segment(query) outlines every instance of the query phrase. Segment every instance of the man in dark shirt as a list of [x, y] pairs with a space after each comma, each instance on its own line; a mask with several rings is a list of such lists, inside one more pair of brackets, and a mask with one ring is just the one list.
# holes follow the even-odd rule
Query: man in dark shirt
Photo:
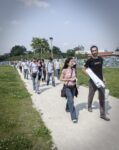
[[[91, 78], [89, 81], [89, 88], [88, 103], [88, 111], [91, 112], [92, 112], [92, 103], [94, 95], [97, 89], [98, 91], [99, 96], [100, 110], [100, 118], [105, 119], [103, 120], [109, 121], [110, 119], [106, 117], [105, 110], [105, 89], [103, 87], [99, 88], [96, 87], [96, 86], [92, 80]], [[103, 74], [102, 72], [103, 60], [102, 58], [98, 56], [98, 47], [94, 45], [90, 48], [90, 50], [92, 55], [86, 62], [84, 66], [83, 72], [86, 74], [87, 74], [86, 71], [87, 68], [90, 68], [103, 82]]]

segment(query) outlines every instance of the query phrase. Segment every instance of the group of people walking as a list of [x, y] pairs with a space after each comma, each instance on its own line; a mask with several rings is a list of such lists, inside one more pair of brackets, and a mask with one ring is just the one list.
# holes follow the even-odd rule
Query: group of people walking
[[32, 61], [28, 61], [24, 60], [23, 61], [18, 63], [18, 65], [17, 65], [20, 70], [20, 72], [22, 72], [24, 76], [24, 79], [28, 79], [31, 78], [32, 80], [33, 86], [33, 90], [38, 94], [40, 94], [40, 82], [42, 79], [42, 82], [46, 82], [46, 83], [48, 86], [51, 78], [52, 84], [52, 86], [55, 86], [55, 81], [54, 74], [56, 73], [57, 78], [59, 81], [60, 73], [60, 63], [58, 59], [54, 62], [53, 63], [53, 59], [50, 57], [47, 63], [43, 61], [45, 60], [43, 59], [37, 59], [39, 60], [33, 59]]
[[[76, 112], [74, 104], [74, 98], [76, 90], [76, 83], [77, 79], [76, 74], [76, 69], [75, 62], [73, 58], [67, 58], [65, 62], [63, 68], [60, 79], [64, 82], [66, 94], [66, 100], [67, 98], [66, 107], [66, 112], [70, 112], [71, 118], [71, 119], [75, 124], [78, 120], [78, 119], [76, 115]], [[86, 71], [87, 68], [90, 68], [99, 78], [100, 79], [104, 82], [105, 82], [105, 79], [103, 77], [103, 73], [102, 69], [103, 65], [103, 59], [99, 56], [98, 55], [98, 47], [94, 45], [90, 48], [91, 54], [92, 54], [90, 58], [85, 62], [84, 67], [82, 70], [86, 75], [88, 75]], [[90, 79], [89, 82], [89, 87], [88, 104], [88, 111], [91, 112], [92, 112], [92, 103], [94, 95], [97, 89], [98, 91], [99, 98], [100, 110], [100, 118], [105, 120], [106, 121], [110, 121], [110, 119], [106, 116], [105, 109], [105, 88], [102, 87], [98, 88], [94, 83], [92, 79]]]
[[[33, 61], [32, 62], [24, 61], [18, 65], [21, 72], [23, 72], [25, 80], [26, 79], [28, 79], [28, 74], [31, 77], [33, 85], [33, 89], [38, 95], [40, 92], [40, 81], [46, 82], [46, 85], [49, 85], [50, 79], [52, 80], [52, 86], [55, 86], [55, 80], [54, 75], [56, 75], [58, 80], [59, 80], [63, 81], [65, 88], [65, 93], [67, 101], [66, 102], [66, 109], [65, 107], [66, 112], [70, 112], [71, 117], [71, 121], [72, 119], [73, 123], [77, 123], [78, 119], [76, 114], [76, 110], [74, 104], [74, 96], [76, 96], [76, 92], [77, 88], [76, 83], [77, 85], [77, 75], [76, 62], [74, 58], [72, 57], [66, 59], [62, 68], [62, 72], [60, 72], [61, 65], [58, 59], [54, 62], [51, 56], [46, 64], [43, 59], [41, 61], [40, 59], [38, 60], [33, 59]], [[86, 71], [87, 68], [90, 68], [98, 77], [100, 79], [105, 83], [105, 80], [103, 76], [103, 70], [102, 72], [103, 66], [103, 59], [99, 56], [98, 55], [98, 47], [94, 45], [90, 49], [91, 53], [91, 57], [86, 61], [82, 70], [84, 74], [88, 75]], [[92, 79], [89, 79], [89, 86], [88, 105], [88, 111], [91, 112], [92, 112], [92, 103], [95, 92], [98, 90], [100, 109], [100, 118], [106, 120], [104, 121], [109, 121], [110, 119], [106, 116], [105, 109], [105, 88], [102, 87], [98, 88], [95, 84]]]

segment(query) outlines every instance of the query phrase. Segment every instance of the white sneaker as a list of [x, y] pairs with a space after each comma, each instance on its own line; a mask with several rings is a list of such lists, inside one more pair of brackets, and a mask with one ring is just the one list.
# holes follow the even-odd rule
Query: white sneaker
[[37, 94], [40, 94], [41, 92], [41, 90], [37, 91]]
[[73, 121], [72, 119], [73, 123], [77, 123], [77, 119], [73, 119]]

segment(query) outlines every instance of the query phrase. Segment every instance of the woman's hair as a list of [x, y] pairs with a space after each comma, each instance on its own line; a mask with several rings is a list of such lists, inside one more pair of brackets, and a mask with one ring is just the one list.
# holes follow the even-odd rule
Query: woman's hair
[[66, 59], [64, 64], [63, 69], [69, 68], [68, 67], [68, 65], [71, 59], [72, 59], [74, 58], [70, 57]]

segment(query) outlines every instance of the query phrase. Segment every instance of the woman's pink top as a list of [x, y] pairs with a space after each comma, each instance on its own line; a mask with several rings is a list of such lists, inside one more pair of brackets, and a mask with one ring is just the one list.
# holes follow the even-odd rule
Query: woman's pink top
[[76, 84], [76, 79], [75, 81], [76, 77], [76, 74], [75, 69], [74, 69], [66, 68], [68, 69], [63, 69], [62, 72], [62, 79], [66, 79], [66, 80], [71, 78], [75, 80], [73, 81], [65, 81], [65, 85], [67, 85], [72, 86]]

